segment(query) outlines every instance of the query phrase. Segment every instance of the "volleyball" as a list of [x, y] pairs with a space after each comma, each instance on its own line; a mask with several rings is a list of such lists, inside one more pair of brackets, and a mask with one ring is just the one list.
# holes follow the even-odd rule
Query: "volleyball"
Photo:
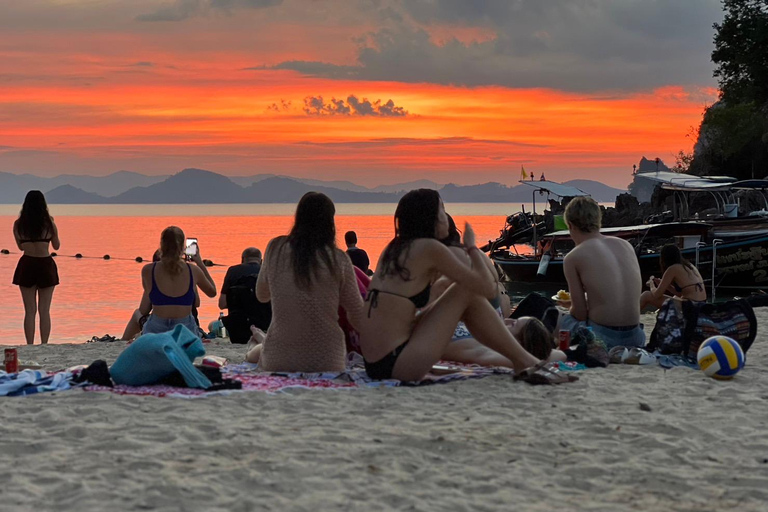
[[701, 345], [698, 351], [697, 357], [698, 363], [702, 371], [708, 376], [720, 380], [728, 380], [732, 378], [743, 368], [745, 361], [745, 356], [739, 344], [729, 337], [723, 336], [714, 336], [705, 340]]

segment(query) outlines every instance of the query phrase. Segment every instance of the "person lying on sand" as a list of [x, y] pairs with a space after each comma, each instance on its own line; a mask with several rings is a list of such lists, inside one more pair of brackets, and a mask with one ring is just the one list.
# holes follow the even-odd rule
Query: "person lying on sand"
[[[522, 317], [518, 319], [510, 319], [511, 308], [508, 292], [501, 281], [501, 277], [491, 259], [484, 255], [484, 262], [495, 273], [499, 292], [494, 300], [489, 301], [501, 318], [506, 318], [505, 324], [512, 335], [528, 352], [542, 360], [553, 361], [566, 361], [566, 354], [558, 350], [554, 350], [554, 339], [552, 334], [541, 321], [533, 317]], [[476, 364], [484, 366], [501, 366], [513, 368], [512, 361], [482, 344], [473, 337], [463, 322], [459, 322], [452, 337], [443, 354], [442, 359], [468, 364]], [[447, 215], [449, 223], [449, 236], [441, 240], [458, 259], [471, 268], [472, 263], [461, 241], [461, 236], [451, 216]], [[434, 302], [452, 283], [447, 277], [441, 276], [432, 285], [430, 303]]]

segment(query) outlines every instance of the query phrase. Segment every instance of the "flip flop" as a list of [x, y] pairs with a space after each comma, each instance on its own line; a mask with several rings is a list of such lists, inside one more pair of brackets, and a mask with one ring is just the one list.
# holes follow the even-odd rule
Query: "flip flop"
[[532, 385], [553, 385], [574, 382], [580, 379], [578, 376], [562, 373], [556, 363], [551, 363], [544, 361], [540, 361], [539, 363], [514, 375], [513, 380], [518, 381], [518, 380], [526, 382]]
[[633, 347], [628, 351], [628, 355], [623, 361], [624, 364], [644, 365], [652, 364], [656, 362], [656, 357], [645, 350], [641, 348], [637, 347]]
[[621, 346], [617, 346], [610, 349], [609, 354], [609, 359], [611, 364], [619, 364], [624, 363], [629, 355], [629, 350], [625, 347]]

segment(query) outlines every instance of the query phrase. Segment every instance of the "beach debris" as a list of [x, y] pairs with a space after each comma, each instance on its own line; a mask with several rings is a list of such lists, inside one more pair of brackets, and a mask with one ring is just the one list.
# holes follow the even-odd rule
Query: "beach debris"
[[642, 402], [640, 402], [639, 405], [639, 409], [643, 411], [649, 412], [653, 410], [652, 409], [650, 405], [646, 403]]

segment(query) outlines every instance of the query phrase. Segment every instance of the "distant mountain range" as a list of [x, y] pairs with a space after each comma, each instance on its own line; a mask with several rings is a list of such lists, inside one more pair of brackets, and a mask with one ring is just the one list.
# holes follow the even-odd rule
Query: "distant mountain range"
[[[294, 178], [269, 174], [232, 178], [200, 169], [187, 169], [170, 176], [148, 176], [137, 173], [122, 171], [103, 177], [63, 175], [52, 178], [0, 173], [0, 204], [20, 204], [28, 190], [35, 189], [43, 190], [50, 204], [204, 204], [237, 203], [296, 203], [305, 192], [312, 190], [324, 193], [337, 203], [380, 203], [397, 202], [404, 192], [416, 188], [431, 188], [439, 190], [445, 202], [530, 202], [532, 189], [522, 185], [510, 187], [497, 183], [489, 183], [465, 186], [450, 184], [445, 185], [426, 180], [368, 188], [346, 181], [326, 181]], [[599, 202], [613, 202], [617, 195], [626, 191], [610, 187], [592, 180], [574, 180], [565, 183], [587, 192]]]

